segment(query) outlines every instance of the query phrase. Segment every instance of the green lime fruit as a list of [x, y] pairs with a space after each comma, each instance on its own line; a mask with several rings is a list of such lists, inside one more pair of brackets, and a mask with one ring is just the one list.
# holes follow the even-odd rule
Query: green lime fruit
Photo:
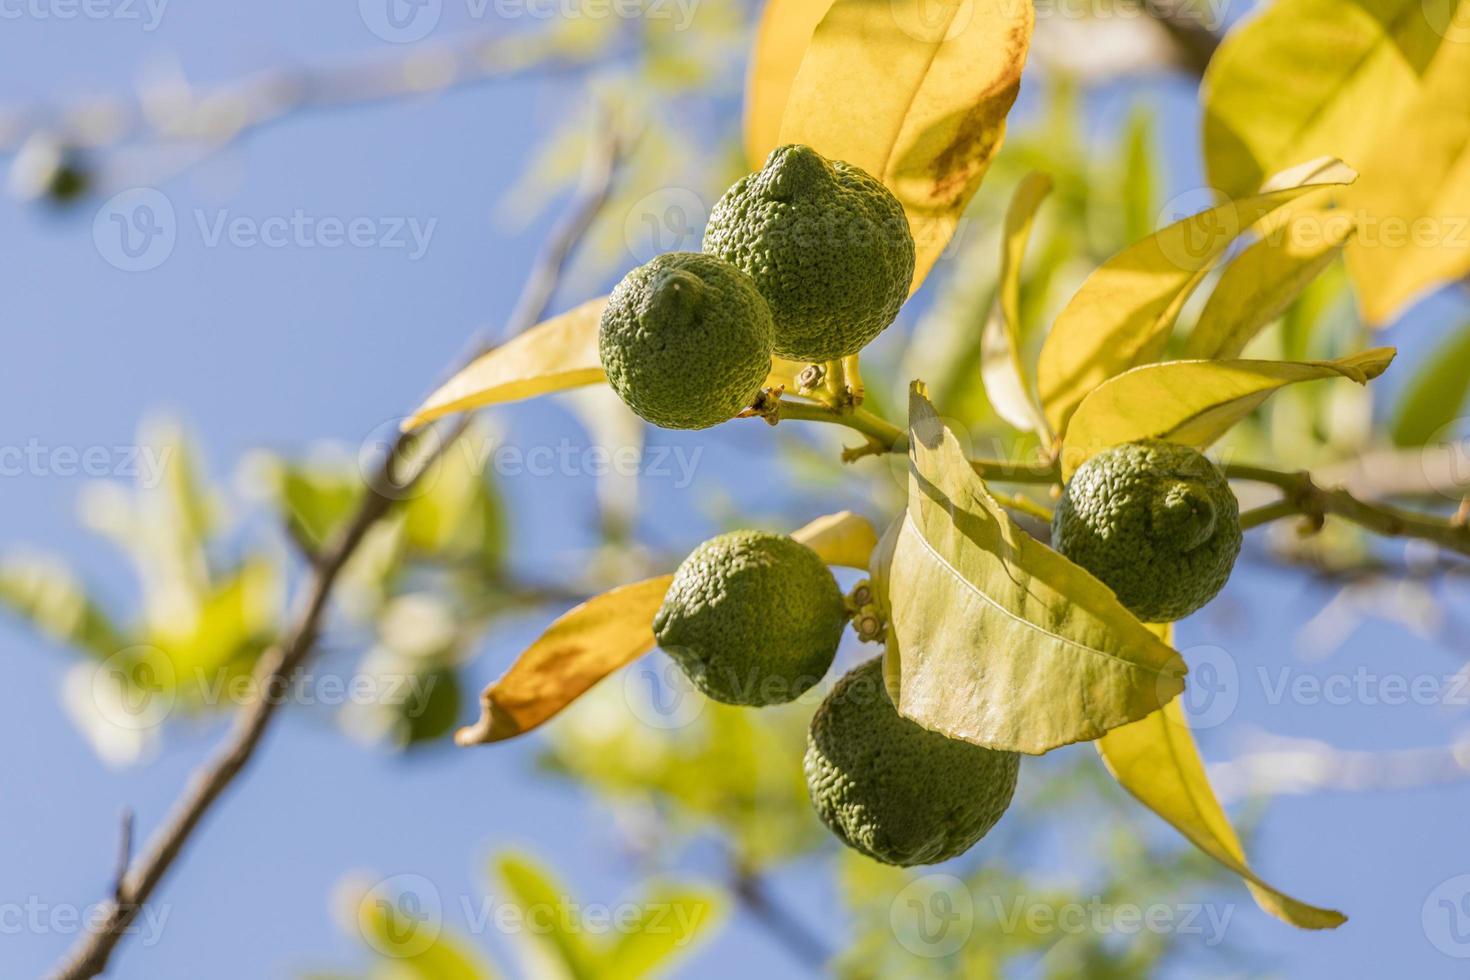
[[1238, 502], [1218, 468], [1194, 448], [1160, 441], [1147, 441], [1116, 446], [1091, 457], [1072, 475], [1051, 523], [1054, 548], [1110, 587], [1123, 605], [1145, 622], [1170, 622], [1187, 616], [1207, 604], [1226, 583], [1242, 545]]
[[706, 541], [681, 564], [653, 624], [658, 643], [682, 668], [695, 687], [711, 698], [729, 704], [756, 706], [790, 702], [820, 681], [832, 663], [846, 619], [843, 596], [830, 570], [812, 550], [787, 536], [755, 531], [736, 531]]
[[772, 323], [768, 306], [747, 275], [718, 257], [696, 253], [666, 253], [629, 272], [613, 291], [599, 323], [599, 354], [610, 385], [636, 414], [658, 427], [699, 430], [726, 421], [751, 404], [771, 369]]
[[774, 350], [780, 357], [818, 363], [857, 353], [892, 323], [907, 297], [915, 269], [915, 245], [901, 205], [882, 183], [855, 166], [839, 161], [830, 162], [808, 146], [786, 145], [773, 150], [762, 169], [738, 180], [712, 209], [703, 241], [704, 251], [727, 259], [750, 275], [770, 306], [775, 327]]
[[885, 690], [881, 656], [856, 667], [837, 683], [812, 718], [804, 764], [810, 797], [820, 818], [845, 844], [881, 862], [904, 867], [942, 862], [965, 852], [989, 832], [1009, 806], [1016, 786], [1020, 756], [945, 737], [900, 715]]

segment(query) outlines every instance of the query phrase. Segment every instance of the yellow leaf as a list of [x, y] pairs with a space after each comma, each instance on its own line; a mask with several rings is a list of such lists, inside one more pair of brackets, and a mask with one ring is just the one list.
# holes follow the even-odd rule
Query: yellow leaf
[[[1236, 358], [1259, 332], [1283, 314], [1304, 288], [1326, 268], [1343, 249], [1356, 227], [1350, 216], [1338, 211], [1316, 210], [1295, 216], [1288, 226], [1249, 247], [1227, 266], [1186, 342], [1185, 357], [1191, 359]], [[1299, 233], [1306, 229], [1320, 230], [1321, 234], [1307, 237]]]
[[674, 577], [665, 575], [613, 589], [583, 603], [560, 617], [521, 655], [504, 676], [490, 685], [481, 696], [482, 714], [479, 722], [456, 733], [457, 744], [470, 745], [498, 741], [525, 733], [546, 722], [608, 674], [643, 655], [656, 644], [651, 623]]
[[870, 556], [877, 544], [877, 534], [872, 524], [866, 518], [848, 511], [819, 518], [793, 533], [792, 537], [810, 547], [828, 564], [862, 569], [868, 566]]
[[[481, 696], [482, 715], [475, 725], [459, 730], [455, 742], [466, 746], [504, 740], [531, 731], [557, 714], [607, 675], [643, 655], [656, 645], [652, 622], [674, 577], [665, 575], [612, 589], [575, 607], [557, 619], [520, 656], [505, 675], [488, 686]], [[864, 567], [876, 541], [876, 533], [866, 519], [847, 511], [814, 520], [791, 536], [812, 548], [828, 563]]]
[[769, 153], [778, 145], [782, 118], [794, 80], [815, 28], [832, 4], [832, 0], [767, 0], [755, 32], [755, 42], [747, 71], [744, 112], [745, 151], [751, 169], [760, 169]]
[[915, 238], [917, 257], [913, 289], [918, 288], [954, 233], [965, 206], [978, 188], [1003, 139], [1006, 116], [1016, 98], [1034, 21], [1031, 3], [952, 3], [923, 0], [836, 0], [815, 30], [791, 89], [778, 142], [808, 144], [830, 158], [846, 161], [881, 179], [902, 203]]
[[981, 373], [987, 396], [998, 414], [1011, 425], [1023, 431], [1040, 432], [1045, 430], [1045, 420], [1032, 393], [1022, 359], [1023, 341], [1020, 317], [1020, 291], [1021, 265], [1038, 208], [1053, 187], [1051, 177], [1041, 173], [1029, 173], [1018, 185], [1006, 215], [1002, 236], [997, 302], [985, 329], [981, 346]]
[[1323, 158], [1277, 174], [1260, 194], [1217, 206], [1173, 224], [1114, 255], [1089, 276], [1056, 321], [1042, 349], [1038, 366], [1038, 388], [1048, 421], [1056, 433], [1063, 433], [1072, 413], [1087, 394], [1109, 378], [1161, 356], [1182, 306], [1231, 243], [1244, 231], [1311, 190], [1350, 183], [1357, 175], [1339, 161]]
[[404, 425], [404, 429], [413, 429], [444, 416], [488, 405], [525, 399], [552, 392], [601, 382], [606, 379], [601, 365], [598, 344], [599, 322], [608, 298], [602, 297], [585, 303], [528, 330], [476, 359], [430, 396]]
[[1204, 149], [1208, 179], [1213, 187], [1232, 198], [1254, 193], [1266, 175], [1306, 159], [1330, 154], [1361, 168], [1374, 145], [1397, 146], [1400, 134], [1394, 121], [1416, 94], [1423, 74], [1443, 40], [1426, 14], [1425, 0], [1278, 0], [1227, 37], [1214, 56], [1200, 88], [1204, 112]]
[[1307, 929], [1333, 929], [1347, 921], [1343, 913], [1307, 905], [1274, 889], [1248, 868], [1240, 841], [1213, 793], [1179, 699], [1141, 720], [1106, 733], [1095, 743], [1105, 766], [1123, 787], [1179, 831], [1206, 854], [1245, 879], [1254, 898], [1263, 910], [1290, 924]]
[[957, 441], [916, 385], [910, 396], [910, 469], [908, 509], [893, 542], [892, 560], [878, 562], [890, 612], [884, 675], [900, 712], [931, 730], [991, 748], [1039, 754], [1065, 744], [1090, 739], [1155, 711], [1183, 689], [1185, 666], [1180, 656], [1133, 617], [1100, 581], [1015, 526], [972, 469]]
[[1084, 399], [1074, 416], [1064, 441], [1061, 464], [1066, 479], [1090, 456], [1107, 447], [1144, 439], [1158, 439], [1203, 448], [1213, 442], [1280, 388], [1293, 383], [1342, 376], [1361, 385], [1383, 373], [1396, 355], [1393, 348], [1377, 348], [1332, 361], [1291, 362], [1246, 360], [1165, 362], [1133, 369], [1104, 383]]
[[1363, 161], [1363, 180], [1346, 196], [1345, 207], [1352, 209], [1366, 225], [1366, 233], [1348, 245], [1348, 265], [1366, 321], [1383, 325], [1426, 289], [1470, 275], [1470, 35], [1470, 0], [1460, 0], [1456, 22], [1460, 36], [1444, 44], [1426, 76], [1424, 88]]

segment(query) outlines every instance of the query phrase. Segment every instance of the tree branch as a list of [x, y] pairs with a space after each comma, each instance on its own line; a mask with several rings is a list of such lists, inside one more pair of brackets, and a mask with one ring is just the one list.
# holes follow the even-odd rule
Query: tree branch
[[[100, 975], [141, 908], [147, 902], [217, 800], [251, 760], [283, 699], [263, 697], [240, 708], [228, 738], [215, 757], [197, 771], [142, 855], [121, 876], [98, 926], [84, 935], [52, 975], [60, 980], [79, 980]], [[468, 415], [444, 438], [437, 441], [417, 465], [407, 470], [419, 440], [418, 434], [400, 434], [384, 459], [351, 520], [320, 548], [301, 611], [281, 642], [263, 654], [257, 667], [258, 691], [281, 690], [314, 651], [339, 576], [373, 526], [430, 470], [468, 425]], [[593, 156], [608, 161], [606, 166], [588, 165], [569, 219], [560, 226], [530, 276], [516, 309], [519, 329], [527, 328], [544, 315], [566, 260], [608, 198], [623, 143], [617, 130], [605, 127], [594, 142]]]
[[1307, 517], [1320, 524], [1328, 515], [1337, 516], [1383, 536], [1409, 538], [1431, 542], [1447, 550], [1470, 556], [1470, 524], [1457, 518], [1445, 519], [1409, 512], [1385, 504], [1364, 502], [1343, 488], [1325, 488], [1317, 484], [1308, 472], [1281, 471], [1259, 466], [1231, 463], [1223, 467], [1226, 476], [1233, 479], [1266, 483], [1282, 490], [1284, 500], [1246, 513], [1242, 518], [1243, 524], [1248, 517], [1252, 526], [1289, 516], [1299, 515]]

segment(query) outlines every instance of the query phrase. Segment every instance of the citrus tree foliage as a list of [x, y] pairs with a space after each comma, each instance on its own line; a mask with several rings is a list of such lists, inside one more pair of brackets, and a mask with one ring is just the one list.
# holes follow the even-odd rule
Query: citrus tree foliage
[[[888, 640], [884, 674], [901, 713], [931, 729], [993, 749], [1039, 754], [1070, 742], [1099, 739], [1110, 773], [1210, 855], [1246, 877], [1264, 909], [1301, 928], [1335, 927], [1344, 917], [1286, 897], [1255, 877], [1209, 788], [1191, 738], [1168, 739], [1168, 766], [1138, 748], [1140, 730], [1188, 733], [1185, 716], [1169, 706], [1187, 682], [1184, 661], [1098, 581], [1016, 525], [987, 483], [1008, 481], [1006, 468], [972, 460], [917, 381], [908, 399], [906, 434], [855, 405], [866, 393], [851, 361], [815, 366], [815, 376], [842, 379], [835, 390], [799, 374], [793, 393], [778, 364], [751, 412], [771, 420], [830, 417], [868, 437], [847, 459], [908, 447], [908, 504], [876, 556], [873, 576]], [[1360, 173], [1339, 158], [1367, 153], [1359, 140], [1301, 139], [1302, 118], [1281, 123], [1285, 141], [1263, 137], [1258, 152], [1242, 139], [1220, 152], [1220, 107], [1252, 96], [1246, 80], [1231, 86], [1229, 46], [1207, 85], [1206, 156], [1227, 200], [1125, 244], [1087, 276], [1052, 320], [1033, 362], [1021, 309], [1021, 273], [1036, 217], [1053, 180], [1040, 174], [1021, 181], [1004, 221], [989, 313], [974, 319], [982, 371], [997, 415], [1036, 436], [1038, 468], [1060, 484], [1095, 452], [1148, 438], [1209, 447], [1288, 384], [1333, 379], [1365, 384], [1389, 367], [1392, 349], [1362, 349], [1331, 360], [1240, 359], [1259, 333], [1289, 310], [1351, 237], [1352, 225], [1310, 250], [1289, 243], [1294, 221], [1323, 221], [1327, 203], [1353, 193]], [[804, 144], [877, 174], [903, 206], [921, 256], [915, 289], [947, 244], [1000, 146], [1025, 59], [1032, 20], [1026, 5], [989, 7], [973, 16], [906, 23], [903, 5], [838, 0], [816, 21], [811, 5], [775, 4], [766, 12], [747, 96], [747, 149], [758, 155], [771, 141]], [[520, 345], [511, 361], [492, 351], [417, 410], [416, 425], [455, 410], [506, 400], [506, 391], [548, 390], [581, 382], [555, 352], [541, 363], [523, 357]], [[495, 740], [511, 730], [495, 721], [505, 700], [535, 699], [537, 714], [548, 716], [585, 690], [585, 674], [572, 686], [546, 682], [567, 658], [589, 660], [562, 620], [554, 628], [562, 658], [536, 657], [541, 671], [512, 673], [486, 691], [486, 719], [462, 741]], [[608, 598], [629, 616], [624, 654], [646, 645], [646, 606]], [[584, 309], [539, 329], [578, 332], [569, 347], [583, 350], [597, 321]], [[1190, 331], [1179, 331], [1180, 315], [1207, 280], [1215, 287]], [[798, 60], [777, 27], [803, 32], [815, 20], [810, 43]], [[1302, 111], [1321, 114], [1340, 86], [1325, 83], [1321, 99]], [[1264, 125], [1261, 114], [1241, 114], [1241, 125]], [[1365, 295], [1369, 320], [1379, 308]]]
[[[762, 393], [744, 414], [774, 423], [772, 463], [791, 475], [799, 500], [774, 518], [747, 495], [724, 522], [787, 531], [830, 566], [868, 577], [847, 603], [859, 639], [880, 642], [887, 693], [902, 715], [947, 737], [1022, 755], [1033, 772], [978, 860], [955, 869], [976, 905], [970, 942], [919, 958], [891, 911], [933, 881], [844, 852], [835, 862], [852, 938], [830, 961], [843, 976], [997, 977], [1020, 961], [1053, 976], [1140, 976], [1188, 953], [1175, 935], [1144, 932], [1123, 948], [1098, 935], [1029, 931], [1004, 896], [1054, 908], [1084, 888], [1108, 901], [1183, 900], [1242, 880], [1263, 910], [1298, 928], [1336, 928], [1345, 915], [1292, 897], [1252, 866], [1207, 777], [1179, 697], [1191, 681], [1168, 624], [1141, 623], [1097, 578], [1050, 547], [1045, 527], [1059, 490], [1092, 455], [1124, 443], [1160, 439], [1260, 464], [1226, 472], [1286, 491], [1260, 520], [1303, 515], [1314, 534], [1277, 537], [1288, 559], [1328, 570], [1380, 555], [1373, 533], [1416, 537], [1465, 555], [1470, 541], [1448, 514], [1379, 509], [1294, 477], [1377, 450], [1426, 446], [1461, 414], [1470, 390], [1470, 329], [1447, 332], [1374, 427], [1373, 383], [1396, 357], [1372, 336], [1422, 294], [1470, 274], [1470, 233], [1456, 223], [1470, 208], [1470, 0], [1279, 0], [1230, 31], [1202, 81], [1202, 153], [1214, 198], [1192, 214], [1164, 215], [1154, 120], [1139, 111], [1111, 144], [1083, 138], [1078, 86], [1064, 75], [1026, 76], [1036, 89], [1035, 121], [1007, 133], [1036, 25], [1031, 4], [929, 5], [900, 0], [768, 0], [748, 51], [738, 13], [704, 22], [697, 52], [650, 20], [634, 68], [602, 78], [624, 111], [651, 120], [618, 193], [623, 204], [692, 170], [714, 187], [760, 165], [778, 144], [803, 144], [875, 176], [901, 205], [915, 246], [917, 303], [863, 355], [810, 366], [773, 357]], [[653, 555], [626, 536], [627, 513], [606, 513], [606, 547], [578, 581], [538, 586], [518, 579], [508, 560], [516, 540], [486, 461], [448, 452], [427, 481], [370, 530], [337, 586], [332, 649], [355, 651], [357, 674], [417, 678], [406, 700], [341, 713], [347, 731], [400, 748], [442, 741], [462, 718], [462, 669], [494, 622], [515, 610], [566, 607], [480, 697], [481, 718], [455, 734], [461, 746], [500, 742], [542, 728], [541, 768], [593, 791], [617, 813], [641, 867], [656, 873], [711, 836], [728, 855], [729, 883], [650, 885], [655, 900], [698, 909], [690, 936], [635, 929], [603, 942], [574, 927], [529, 937], [524, 953], [531, 975], [645, 976], [716, 927], [731, 898], [758, 909], [761, 878], [830, 846], [809, 805], [800, 765], [812, 699], [750, 712], [687, 693], [677, 729], [635, 718], [629, 687], [672, 683], [652, 630], [681, 554]], [[219, 684], [244, 678], [288, 626], [289, 547], [311, 560], [342, 528], [365, 493], [360, 461], [337, 451], [298, 460], [263, 454], [242, 467], [243, 501], [210, 482], [178, 427], [161, 427], [139, 439], [174, 454], [163, 484], [100, 488], [83, 499], [83, 521], [123, 550], [138, 574], [138, 613], [125, 617], [54, 557], [12, 554], [0, 561], [0, 603], [87, 660], [68, 677], [65, 703], [103, 756], [119, 763], [144, 758], [167, 720], [226, 709]], [[558, 392], [589, 429], [636, 434], [637, 421], [587, 392], [607, 382], [597, 340], [606, 297], [585, 300], [479, 357], [417, 407], [404, 428], [441, 434], [440, 418]], [[394, 906], [354, 892], [348, 909], [375, 976], [496, 978], [504, 954], [448, 932], [409, 950]], [[718, 95], [739, 66], [746, 69], [740, 148], [723, 156], [683, 144], [669, 94], [697, 86]], [[1094, 810], [1090, 881], [1050, 881], [1017, 862], [1066, 807]], [[555, 132], [510, 198], [527, 216], [572, 174], [578, 129]], [[567, 891], [525, 855], [498, 857], [491, 879], [519, 904], [533, 907]], [[556, 53], [612, 48], [611, 29], [585, 18], [557, 39]], [[1195, 847], [1160, 851], [1133, 796]], [[843, 425], [857, 445], [793, 433], [803, 420]], [[261, 502], [279, 534], [256, 534], [240, 513]], [[677, 228], [664, 245], [697, 248], [699, 228]], [[1100, 760], [1052, 750], [1093, 741]], [[1396, 225], [1433, 231], [1391, 239]]]

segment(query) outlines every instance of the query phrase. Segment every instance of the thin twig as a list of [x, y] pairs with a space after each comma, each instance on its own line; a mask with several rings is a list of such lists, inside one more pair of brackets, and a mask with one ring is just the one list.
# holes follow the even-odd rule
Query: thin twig
[[832, 954], [820, 937], [803, 926], [790, 911], [779, 907], [767, 888], [764, 881], [757, 873], [749, 871], [736, 871], [732, 876], [731, 888], [743, 909], [749, 912], [760, 926], [796, 959], [814, 972], [821, 973]]
[[133, 810], [129, 807], [125, 807], [121, 816], [117, 862], [114, 877], [113, 899], [116, 904], [122, 904], [124, 900], [124, 881], [131, 863], [135, 820]]
[[[52, 975], [60, 980], [76, 980], [100, 975], [135, 917], [169, 871], [207, 813], [253, 757], [282, 699], [262, 697], [240, 708], [230, 734], [216, 756], [198, 770], [142, 856], [133, 862], [121, 879], [97, 927], [85, 933]], [[433, 467], [468, 424], [467, 416], [444, 438], [436, 440], [413, 468], [406, 469], [420, 440], [416, 434], [400, 434], [370, 482], [356, 513], [320, 550], [300, 614], [281, 642], [263, 654], [257, 668], [260, 691], [281, 690], [314, 651], [338, 578], [370, 530]], [[553, 241], [542, 258], [560, 272], [572, 250], [607, 199], [615, 165], [597, 171], [602, 177], [595, 186], [585, 186], [572, 211], [575, 217], [558, 228], [558, 235], [573, 236], [571, 243]], [[527, 289], [541, 300], [517, 304], [518, 315], [529, 322], [541, 318], [554, 293], [557, 277], [539, 274], [539, 269], [528, 278]], [[622, 145], [615, 132], [604, 133], [615, 159]]]

